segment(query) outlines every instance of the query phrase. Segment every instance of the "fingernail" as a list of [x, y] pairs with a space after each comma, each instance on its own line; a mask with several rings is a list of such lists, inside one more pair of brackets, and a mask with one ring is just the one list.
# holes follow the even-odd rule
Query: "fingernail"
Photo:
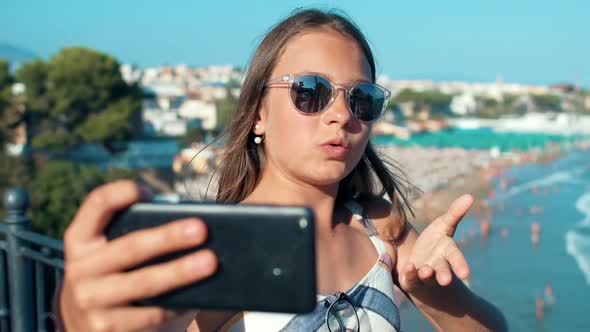
[[210, 272], [213, 268], [214, 258], [212, 253], [208, 252], [202, 252], [204, 253], [199, 253], [193, 260], [193, 269], [202, 272]]
[[186, 237], [190, 239], [195, 237], [199, 232], [199, 227], [198, 225], [194, 223], [189, 223], [191, 224], [186, 225], [184, 229], [184, 233]]

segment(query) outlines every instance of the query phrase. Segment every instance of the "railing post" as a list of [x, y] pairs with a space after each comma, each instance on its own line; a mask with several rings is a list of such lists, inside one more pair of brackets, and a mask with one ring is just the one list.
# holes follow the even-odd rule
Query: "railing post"
[[26, 216], [29, 203], [28, 193], [24, 190], [20, 188], [12, 188], [5, 191], [3, 201], [6, 214], [4, 222], [9, 228], [6, 239], [7, 249], [7, 262], [10, 311], [11, 327], [11, 331], [18, 332], [27, 332], [34, 331], [34, 326], [35, 320], [32, 269], [32, 263], [21, 254], [21, 244], [19, 239], [13, 233], [19, 230], [27, 230], [30, 226], [30, 218]]

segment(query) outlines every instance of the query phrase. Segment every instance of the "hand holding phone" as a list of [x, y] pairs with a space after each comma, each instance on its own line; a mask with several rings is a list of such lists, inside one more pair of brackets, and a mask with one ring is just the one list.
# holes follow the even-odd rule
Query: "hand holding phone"
[[122, 236], [164, 225], [171, 221], [198, 216], [207, 226], [207, 240], [195, 247], [157, 257], [136, 266], [132, 270], [146, 268], [155, 264], [161, 264], [205, 248], [213, 251], [218, 259], [218, 269], [210, 278], [146, 299], [135, 302], [140, 305], [155, 305], [167, 308], [182, 309], [194, 308], [304, 313], [314, 309], [316, 302], [315, 245], [314, 218], [310, 209], [303, 207], [260, 205], [229, 205], [185, 202], [180, 204], [158, 203], [138, 203], [117, 214], [106, 229], [105, 234], [111, 242]]
[[193, 218], [172, 222], [150, 229], [145, 229], [120, 237], [113, 241], [107, 241], [103, 231], [115, 213], [139, 201], [152, 199], [148, 193], [132, 181], [118, 181], [98, 187], [87, 196], [66, 231], [64, 237], [64, 248], [65, 266], [64, 279], [58, 300], [58, 314], [62, 319], [66, 331], [102, 331], [106, 330], [129, 331], [155, 329], [163, 323], [177, 320], [173, 312], [156, 306], [139, 307], [129, 305], [133, 302], [158, 295], [179, 287], [199, 281], [212, 275], [217, 270], [217, 259], [210, 249], [196, 251], [177, 259], [164, 263], [130, 271], [131, 268], [160, 255], [197, 246], [206, 240], [206, 227], [204, 223]]

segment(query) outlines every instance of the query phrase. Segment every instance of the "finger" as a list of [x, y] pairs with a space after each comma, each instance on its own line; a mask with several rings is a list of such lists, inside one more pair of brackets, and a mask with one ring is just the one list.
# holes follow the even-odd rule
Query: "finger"
[[424, 265], [418, 268], [418, 275], [419, 279], [423, 282], [427, 282], [433, 277], [434, 273], [434, 269], [428, 265]]
[[64, 252], [67, 257], [76, 257], [85, 254], [92, 249], [88, 245], [96, 242], [97, 238], [104, 239], [103, 230], [110, 220], [113, 214], [150, 195], [147, 188], [141, 187], [133, 181], [125, 180], [121, 180], [98, 187], [90, 192], [78, 210], [72, 222], [64, 235]]
[[405, 291], [410, 291], [414, 289], [420, 285], [421, 284], [420, 280], [418, 276], [418, 271], [412, 263], [407, 263], [404, 269], [403, 277], [401, 281], [400, 280], [400, 284]]
[[202, 244], [207, 236], [206, 224], [199, 220], [192, 218], [173, 222], [150, 229], [136, 231], [122, 237], [113, 240], [100, 250], [86, 256], [85, 259], [67, 266], [70, 274], [74, 274], [76, 278], [81, 278], [106, 274], [110, 272], [118, 272], [126, 270], [150, 259], [172, 252], [193, 247]]
[[456, 244], [452, 244], [449, 248], [445, 257], [450, 264], [452, 269], [455, 273], [460, 279], [467, 279], [470, 273], [470, 269], [466, 259], [465, 259], [464, 255], [460, 249]]
[[170, 312], [158, 307], [125, 307], [121, 308], [117, 308], [95, 312], [88, 316], [88, 327], [93, 331], [110, 331], [114, 332], [133, 331], [144, 331], [149, 328], [154, 328], [160, 325], [173, 316]]
[[455, 200], [451, 205], [448, 210], [438, 221], [443, 225], [446, 234], [452, 237], [456, 230], [457, 226], [466, 213], [468, 212], [472, 205], [474, 200], [472, 196], [467, 194], [468, 195], [463, 195]]
[[[83, 308], [107, 307], [117, 305], [126, 305], [134, 301], [152, 297], [182, 286], [202, 280], [212, 275], [217, 268], [217, 260], [212, 251], [205, 249], [192, 254], [186, 255], [178, 259], [155, 265], [145, 267], [129, 272], [115, 274], [84, 282], [77, 291], [79, 305]], [[102, 291], [96, 293], [97, 289]]]
[[429, 265], [424, 265], [419, 268], [418, 269], [418, 276], [422, 284], [428, 287], [433, 287], [436, 283], [435, 274], [435, 270]]
[[436, 279], [439, 285], [443, 286], [447, 286], [451, 282], [452, 278], [452, 276], [449, 263], [444, 259], [441, 258], [436, 261], [434, 265], [434, 269], [436, 277]]

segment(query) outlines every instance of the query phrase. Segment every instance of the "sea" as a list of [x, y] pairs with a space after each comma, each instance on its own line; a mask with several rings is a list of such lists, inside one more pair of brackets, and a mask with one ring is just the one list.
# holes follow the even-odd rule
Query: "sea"
[[[473, 292], [494, 304], [504, 313], [510, 331], [590, 331], [590, 316], [588, 302], [590, 298], [590, 151], [572, 148], [561, 157], [550, 162], [515, 166], [494, 177], [495, 191], [485, 203], [492, 209], [491, 228], [487, 237], [481, 232], [479, 227], [482, 217], [471, 213], [460, 223], [455, 236], [463, 239], [462, 249], [470, 265], [471, 273], [468, 285]], [[400, 307], [402, 322], [402, 331], [435, 331], [412, 305], [405, 301]], [[539, 225], [538, 241], [533, 241], [532, 230], [534, 224]]]

